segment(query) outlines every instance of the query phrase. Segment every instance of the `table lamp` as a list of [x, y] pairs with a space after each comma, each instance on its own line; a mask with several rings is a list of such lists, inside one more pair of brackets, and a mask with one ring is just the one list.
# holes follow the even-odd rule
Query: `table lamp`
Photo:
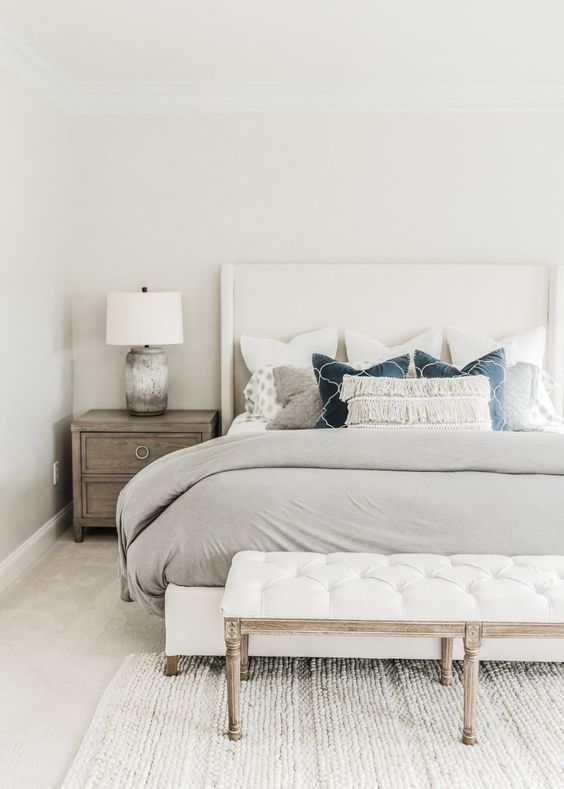
[[183, 343], [183, 332], [181, 294], [177, 292], [148, 292], [144, 286], [141, 292], [113, 292], [107, 294], [106, 331], [106, 343], [112, 345], [130, 345], [131, 349], [127, 355], [125, 375], [126, 389], [126, 406], [130, 414], [137, 416], [151, 416], [163, 414], [166, 410], [168, 398], [168, 365], [167, 354], [161, 345]]

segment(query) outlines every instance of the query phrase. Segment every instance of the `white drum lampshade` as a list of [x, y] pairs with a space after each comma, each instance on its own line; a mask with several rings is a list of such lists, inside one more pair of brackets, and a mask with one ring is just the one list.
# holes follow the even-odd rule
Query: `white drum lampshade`
[[107, 294], [106, 331], [106, 343], [113, 345], [130, 345], [131, 349], [126, 358], [126, 404], [130, 413], [139, 416], [159, 415], [165, 412], [168, 399], [168, 364], [166, 352], [160, 345], [179, 344], [183, 342], [182, 306], [180, 292], [148, 292], [144, 287], [142, 292], [115, 292]]
[[179, 344], [183, 343], [183, 330], [181, 296], [180, 292], [114, 292], [107, 294], [106, 334], [106, 344], [131, 346], [142, 345], [158, 345]]

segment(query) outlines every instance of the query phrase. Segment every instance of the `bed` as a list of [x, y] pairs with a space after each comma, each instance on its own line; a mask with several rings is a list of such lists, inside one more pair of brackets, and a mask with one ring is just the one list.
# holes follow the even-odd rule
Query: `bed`
[[[561, 408], [564, 349], [562, 269], [525, 265], [236, 264], [222, 267], [221, 293], [222, 426], [225, 437], [151, 464], [125, 491], [120, 502], [120, 542], [124, 596], [133, 598], [153, 612], [166, 615], [166, 654], [224, 654], [220, 602], [231, 555], [241, 549], [276, 550], [539, 554], [564, 553], [564, 540], [560, 514], [564, 511], [564, 436], [510, 434], [492, 436], [379, 436], [377, 442], [363, 431], [267, 431], [265, 424], [239, 416], [244, 412], [243, 389], [249, 377], [238, 347], [241, 335], [287, 338], [301, 332], [328, 325], [351, 328], [394, 344], [430, 326], [451, 323], [493, 336], [504, 336], [544, 324], [548, 333], [546, 367], [557, 383], [554, 402]], [[429, 639], [348, 638], [344, 639], [257, 637], [250, 646], [251, 654], [438, 658], [440, 642]], [[484, 658], [564, 660], [563, 643], [528, 639], [517, 644], [499, 641], [484, 645]]]

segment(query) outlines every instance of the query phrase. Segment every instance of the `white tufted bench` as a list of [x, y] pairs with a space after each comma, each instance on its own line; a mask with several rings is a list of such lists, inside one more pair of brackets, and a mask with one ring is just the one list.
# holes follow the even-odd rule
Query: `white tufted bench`
[[464, 706], [463, 743], [472, 745], [476, 740], [474, 723], [478, 682], [479, 650], [482, 638], [515, 637], [564, 637], [564, 556], [530, 556], [397, 554], [393, 555], [345, 553], [321, 554], [317, 553], [244, 551], [233, 558], [221, 606], [224, 618], [229, 714], [228, 736], [235, 741], [241, 737], [240, 704], [240, 680], [248, 677], [248, 638], [254, 634], [292, 634], [401, 636], [433, 636], [442, 638], [441, 683], [449, 685], [452, 675], [452, 639], [460, 636], [464, 641]]

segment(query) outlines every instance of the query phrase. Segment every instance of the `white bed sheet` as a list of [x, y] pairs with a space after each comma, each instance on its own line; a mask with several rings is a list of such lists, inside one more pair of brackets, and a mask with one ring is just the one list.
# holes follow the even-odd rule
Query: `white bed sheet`
[[258, 417], [252, 416], [246, 413], [242, 413], [235, 418], [228, 430], [227, 436], [228, 435], [247, 433], [259, 433], [265, 431], [268, 423], [268, 420]]

